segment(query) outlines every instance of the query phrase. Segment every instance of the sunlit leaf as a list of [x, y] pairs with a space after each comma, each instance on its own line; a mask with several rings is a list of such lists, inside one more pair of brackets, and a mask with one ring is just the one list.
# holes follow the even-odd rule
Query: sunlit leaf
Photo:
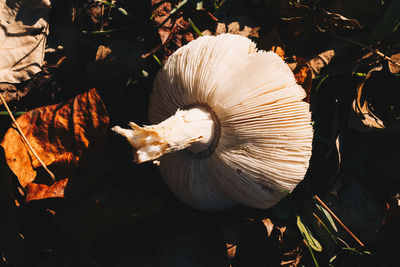
[[329, 212], [323, 207], [320, 205], [316, 203], [315, 204], [319, 210], [323, 213], [325, 217], [329, 222], [331, 226], [336, 232], [338, 231], [333, 219]]
[[297, 219], [297, 225], [301, 233], [306, 240], [310, 247], [315, 250], [315, 251], [320, 252], [322, 251], [322, 247], [318, 240], [313, 236], [311, 232], [308, 228], [302, 221], [300, 216], [296, 215]]

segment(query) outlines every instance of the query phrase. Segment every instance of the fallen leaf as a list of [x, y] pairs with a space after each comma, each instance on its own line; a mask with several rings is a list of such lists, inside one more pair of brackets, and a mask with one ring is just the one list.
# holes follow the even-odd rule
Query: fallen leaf
[[387, 5], [387, 2], [384, 3], [379, 1], [371, 0], [354, 0], [350, 1], [344, 0], [336, 0], [334, 1], [324, 2], [324, 7], [328, 10], [342, 15], [348, 18], [352, 18], [358, 20], [364, 28], [369, 29], [376, 26], [380, 21], [385, 10], [385, 5]]
[[336, 32], [346, 30], [358, 30], [362, 28], [358, 20], [346, 18], [346, 17], [337, 13], [327, 11], [323, 8], [319, 7], [312, 7], [305, 5], [296, 3], [292, 3], [292, 16], [282, 18], [283, 22], [288, 22], [297, 29], [305, 25], [312, 25], [314, 31], [323, 32]]
[[262, 27], [250, 27], [246, 25], [242, 24], [238, 21], [234, 21], [229, 23], [224, 23], [220, 22], [218, 23], [214, 34], [217, 35], [227, 33], [236, 34], [247, 37], [252, 38], [259, 38], [259, 32], [261, 28]]
[[264, 34], [261, 38], [257, 43], [257, 48], [267, 51], [271, 50], [272, 51], [279, 55], [282, 59], [283, 60], [285, 60], [285, 45], [280, 36], [278, 29], [278, 27], [274, 27], [271, 31], [268, 32], [268, 34]]
[[285, 60], [285, 52], [283, 48], [279, 46], [272, 46], [271, 51], [275, 52], [276, 54], [282, 58], [282, 60]]
[[66, 186], [68, 182], [68, 178], [66, 178], [59, 181], [57, 181], [53, 184], [49, 186], [44, 184], [40, 184], [32, 183], [27, 184], [25, 189], [27, 192], [25, 200], [26, 203], [32, 201], [32, 200], [36, 200], [48, 198], [60, 197], [63, 198], [64, 196], [64, 191]]
[[390, 72], [394, 74], [400, 73], [400, 67], [399, 67], [400, 63], [400, 53], [398, 53], [391, 56], [391, 58], [392, 60], [398, 64], [399, 64], [399, 65], [397, 65], [389, 61], [388, 62]]
[[226, 245], [227, 251], [227, 256], [230, 262], [234, 259], [236, 254], [236, 250], [237, 246], [236, 245], [227, 243]]
[[155, 1], [151, 4], [156, 8], [152, 12], [152, 14], [154, 14], [153, 20], [159, 30], [159, 34], [161, 39], [161, 43], [164, 44], [168, 38], [170, 32], [173, 25], [172, 19], [170, 17], [170, 13], [172, 9], [172, 4], [169, 2], [163, 2], [159, 5], [159, 1]]
[[176, 50], [180, 47], [186, 44], [195, 38], [193, 36], [188, 30], [190, 23], [180, 15], [180, 12], [175, 11], [172, 15], [172, 5], [170, 2], [156, 1], [152, 1], [152, 5], [153, 9], [152, 14], [152, 19], [158, 29], [158, 33], [160, 37], [161, 44], [152, 49], [149, 53], [142, 55], [143, 58], [146, 58], [151, 55], [160, 50], [162, 51], [162, 60], [164, 61]]
[[46, 40], [48, 33], [48, 15], [50, 8], [50, 0], [19, 1], [13, 0], [0, 0], [0, 49], [1, 53], [0, 68], [0, 81], [11, 83], [18, 83], [22, 81], [30, 79], [33, 75], [39, 72], [43, 63]]
[[[374, 114], [373, 108], [370, 102], [370, 97], [368, 93], [370, 90], [365, 90], [365, 85], [370, 76], [372, 72], [382, 70], [382, 66], [379, 66], [370, 70], [358, 85], [356, 93], [356, 97], [352, 104], [352, 109], [355, 113], [351, 113], [351, 115], [349, 122], [349, 126], [355, 129], [362, 130], [368, 130], [373, 128], [376, 129], [382, 129], [386, 128], [383, 121], [379, 117]], [[361, 124], [357, 122], [361, 120]]]
[[263, 220], [262, 221], [265, 226], [267, 230], [268, 236], [270, 236], [274, 227], [274, 225], [270, 219], [268, 218]]
[[[96, 89], [92, 89], [64, 103], [38, 108], [28, 112], [18, 118], [17, 123], [21, 128], [31, 145], [42, 160], [46, 165], [52, 167], [60, 166], [69, 168], [90, 166], [98, 161], [102, 153], [102, 146], [108, 126], [109, 119], [106, 109]], [[22, 187], [26, 187], [30, 183], [34, 181], [37, 175], [37, 171], [41, 166], [39, 162], [28, 148], [15, 128], [11, 127], [6, 133], [1, 143], [5, 151], [7, 164], [17, 177]]]
[[308, 246], [309, 246], [316, 251], [320, 252], [322, 251], [322, 247], [318, 240], [315, 238], [309, 229], [302, 221], [301, 217], [297, 215], [297, 225]]
[[317, 8], [317, 10], [316, 11], [318, 15], [316, 16], [317, 20], [316, 26], [319, 31], [324, 32], [330, 31], [347, 30], [357, 30], [362, 28], [358, 20], [354, 19], [349, 19], [341, 15], [336, 13], [330, 12], [322, 8]]
[[311, 69], [308, 64], [304, 59], [300, 57], [296, 57], [296, 64], [294, 69], [293, 70], [294, 75], [297, 83], [303, 87], [307, 94], [307, 96], [305, 99], [305, 101], [309, 102], [310, 95], [311, 91], [312, 79], [312, 73]]
[[333, 50], [328, 50], [324, 52], [319, 54], [315, 57], [308, 61], [308, 64], [312, 71], [312, 78], [314, 78], [319, 74], [321, 69], [328, 65], [332, 59], [335, 55], [335, 51]]

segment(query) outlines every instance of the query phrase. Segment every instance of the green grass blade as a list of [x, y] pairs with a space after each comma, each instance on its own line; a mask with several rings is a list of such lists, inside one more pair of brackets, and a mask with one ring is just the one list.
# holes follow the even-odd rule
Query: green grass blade
[[[11, 113], [15, 116], [19, 116], [22, 115], [26, 113], [25, 111], [15, 111], [17, 112], [13, 112]], [[4, 116], [7, 115], [7, 116], [9, 115], [7, 111], [0, 111], [0, 115]]]
[[338, 230], [336, 224], [335, 224], [333, 219], [329, 212], [327, 210], [317, 203], [314, 204], [317, 206], [317, 207], [328, 221], [329, 223], [336, 232], [338, 232]]
[[199, 29], [198, 29], [190, 18], [188, 18], [188, 20], [191, 26], [199, 36], [203, 36], [203, 35]]
[[177, 6], [173, 9], [171, 10], [170, 15], [174, 14], [176, 12], [183, 6], [188, 2], [188, 0], [184, 0], [180, 2], [179, 2]]
[[302, 221], [300, 216], [296, 215], [297, 219], [297, 225], [301, 233], [306, 240], [308, 244], [309, 244], [311, 248], [318, 252], [320, 252], [322, 251], [322, 247], [318, 240], [315, 239], [311, 232], [308, 228]]

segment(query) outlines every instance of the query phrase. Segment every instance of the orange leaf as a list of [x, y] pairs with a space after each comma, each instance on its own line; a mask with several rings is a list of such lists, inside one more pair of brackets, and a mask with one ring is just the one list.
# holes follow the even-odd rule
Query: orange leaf
[[[47, 166], [74, 167], [83, 167], [89, 165], [93, 165], [101, 156], [103, 140], [104, 140], [109, 121], [108, 114], [104, 105], [95, 88], [88, 91], [64, 103], [38, 108], [30, 111], [19, 117], [17, 121], [32, 147]], [[5, 151], [6, 161], [10, 168], [18, 178], [21, 185], [25, 187], [36, 179], [37, 171], [41, 166], [39, 162], [28, 148], [15, 128], [11, 126], [6, 133], [1, 143]], [[57, 177], [59, 180], [67, 177]]]
[[54, 198], [59, 197], [63, 198], [64, 196], [64, 191], [66, 186], [68, 182], [68, 178], [62, 180], [60, 180], [49, 186], [48, 185], [32, 183], [27, 184], [25, 190], [26, 188], [27, 194], [25, 200], [25, 202], [29, 202], [29, 201], [47, 198]]
[[303, 58], [297, 57], [296, 56], [296, 61], [297, 65], [293, 71], [297, 83], [303, 87], [307, 94], [305, 101], [309, 102], [309, 98], [311, 90], [312, 80], [312, 72], [308, 64]]

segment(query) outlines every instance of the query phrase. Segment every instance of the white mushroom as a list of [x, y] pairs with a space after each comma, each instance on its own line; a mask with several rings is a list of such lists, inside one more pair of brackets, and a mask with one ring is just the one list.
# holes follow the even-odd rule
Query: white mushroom
[[151, 123], [156, 125], [140, 127], [131, 122], [132, 129], [123, 129], [117, 126], [112, 129], [127, 138], [135, 150], [135, 161], [139, 163], [159, 159], [161, 174], [172, 191], [183, 201], [196, 208], [209, 211], [222, 210], [238, 203], [257, 208], [269, 208], [294, 189], [303, 178], [307, 170], [311, 153], [313, 133], [308, 102], [303, 102], [306, 92], [297, 84], [289, 67], [273, 52], [257, 51], [255, 44], [247, 38], [238, 35], [224, 34], [217, 36], [207, 36], [201, 37], [180, 48], [172, 55], [156, 76], [150, 101], [149, 115]]

